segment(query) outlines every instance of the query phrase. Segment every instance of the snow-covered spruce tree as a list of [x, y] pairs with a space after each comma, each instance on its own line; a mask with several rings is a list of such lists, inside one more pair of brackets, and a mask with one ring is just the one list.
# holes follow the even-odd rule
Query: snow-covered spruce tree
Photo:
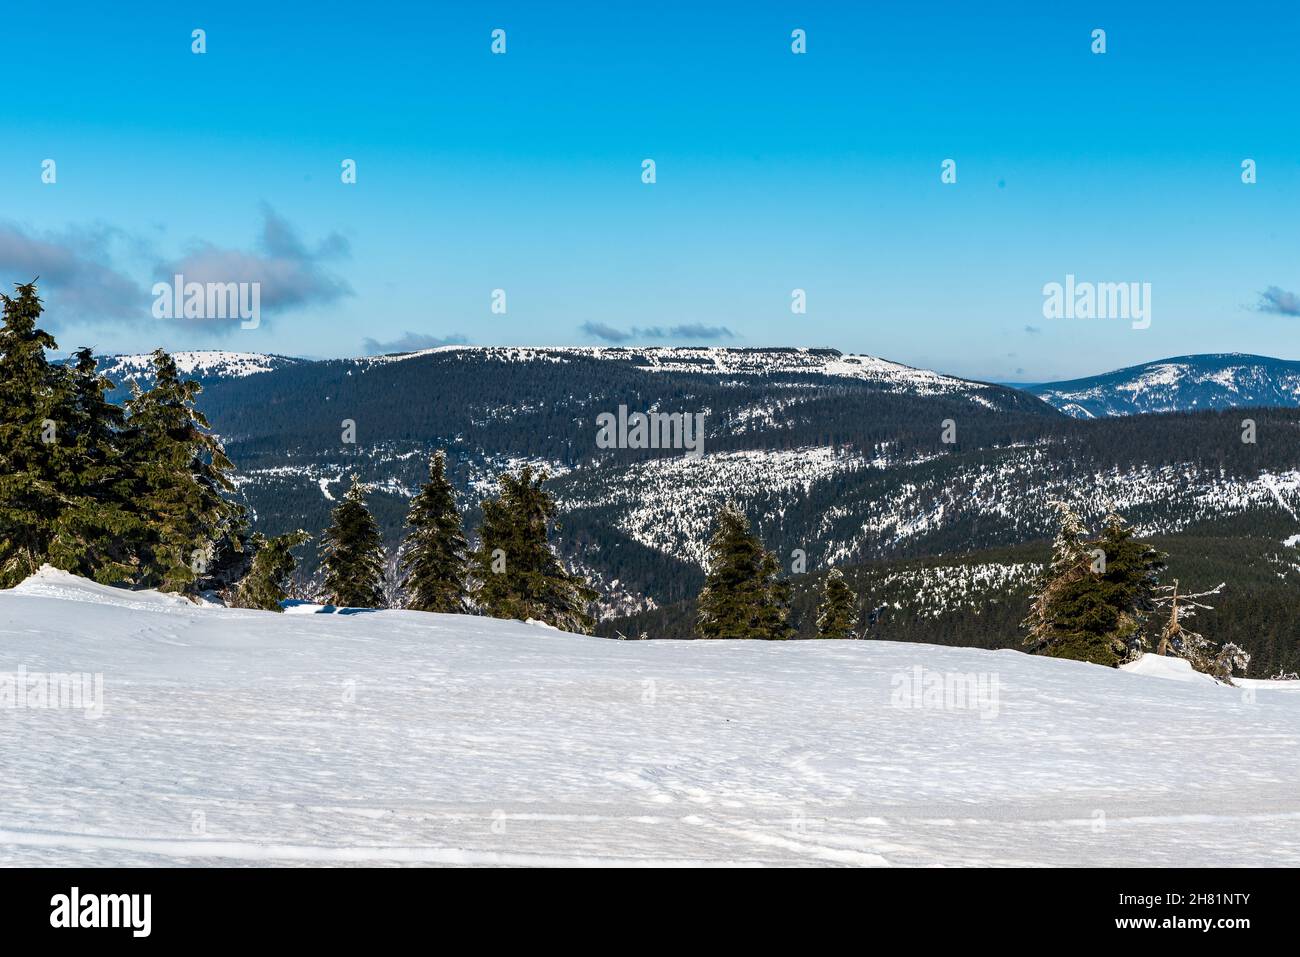
[[1054, 502], [1061, 520], [1050, 564], [1038, 580], [1025, 626], [1028, 632], [1025, 642], [1032, 652], [1115, 667], [1131, 656], [1138, 632], [1149, 609], [1162, 556], [1152, 548], [1133, 539], [1131, 531], [1113, 510], [1107, 517], [1100, 540], [1088, 541], [1081, 517], [1066, 503]]
[[826, 639], [850, 639], [858, 637], [855, 630], [857, 615], [857, 597], [845, 582], [842, 572], [837, 568], [832, 568], [825, 579], [816, 623], [818, 637]]
[[1144, 624], [1155, 606], [1154, 600], [1160, 573], [1165, 567], [1163, 554], [1150, 545], [1135, 539], [1130, 525], [1111, 507], [1104, 519], [1100, 536], [1092, 545], [1092, 550], [1099, 550], [1104, 560], [1104, 570], [1099, 574], [1103, 600], [1115, 611], [1115, 620], [1109, 635], [1121, 661], [1141, 655], [1144, 642], [1141, 636]]
[[1049, 504], [1057, 511], [1059, 525], [1053, 544], [1051, 561], [1035, 581], [1029, 613], [1023, 623], [1027, 633], [1024, 643], [1032, 653], [1045, 653], [1057, 638], [1061, 627], [1060, 619], [1067, 589], [1090, 569], [1092, 559], [1085, 546], [1086, 531], [1079, 515], [1069, 504], [1061, 501], [1054, 501]]
[[234, 600], [235, 607], [283, 612], [282, 603], [288, 596], [286, 586], [297, 565], [291, 550], [310, 540], [310, 535], [301, 530], [267, 539], [261, 532], [252, 536], [250, 549], [254, 556], [249, 572], [239, 583]]
[[769, 640], [780, 640], [793, 638], [795, 631], [790, 622], [793, 589], [789, 581], [780, 577], [780, 565], [774, 552], [766, 552], [760, 568], [762, 579], [766, 587], [766, 597], [759, 620], [762, 637]]
[[786, 639], [793, 633], [789, 623], [789, 584], [778, 577], [779, 565], [774, 554], [765, 550], [743, 514], [735, 506], [726, 506], [719, 515], [716, 527], [707, 547], [705, 584], [697, 602], [696, 632], [699, 637], [707, 639]]
[[244, 545], [246, 521], [243, 507], [226, 497], [235, 490], [229, 476], [233, 469], [218, 438], [210, 433], [206, 418], [195, 407], [195, 398], [201, 390], [196, 381], [182, 380], [172, 357], [160, 349], [153, 352], [154, 385], [144, 392], [132, 382], [132, 397], [125, 403], [128, 419], [124, 443], [133, 477], [133, 495], [136, 507], [149, 528], [141, 559], [139, 584], [165, 591], [191, 591], [228, 584], [248, 565]]
[[321, 537], [321, 564], [325, 572], [325, 588], [330, 603], [338, 607], [383, 608], [383, 579], [385, 564], [385, 554], [379, 526], [365, 505], [364, 488], [358, 476], [353, 474], [351, 485], [342, 502], [331, 511], [331, 527]]
[[553, 497], [543, 488], [546, 472], [536, 473], [526, 465], [517, 473], [498, 476], [499, 497], [484, 501], [479, 545], [472, 555], [472, 600], [484, 614], [497, 618], [541, 621], [565, 630], [589, 634], [596, 623], [586, 610], [597, 595], [580, 576], [567, 571], [549, 542], [557, 508]]
[[57, 518], [48, 556], [53, 566], [106, 584], [123, 585], [133, 584], [138, 573], [139, 556], [148, 537], [148, 526], [134, 499], [133, 474], [121, 443], [126, 414], [121, 407], [109, 401], [106, 395], [114, 384], [100, 373], [90, 348], [78, 349], [64, 369], [67, 377], [66, 398], [62, 411], [64, 424], [53, 447], [65, 505]]
[[400, 563], [405, 576], [402, 581], [409, 609], [429, 612], [460, 613], [465, 612], [467, 600], [468, 546], [455, 500], [454, 491], [446, 475], [446, 455], [440, 449], [431, 460], [428, 480], [412, 500], [405, 523], [409, 530], [403, 542]]
[[3, 296], [3, 325], [0, 329], [0, 587], [12, 587], [46, 562], [57, 519], [66, 502], [55, 458], [58, 430], [63, 424], [59, 406], [66, 400], [66, 380], [61, 371], [46, 361], [45, 350], [57, 348], [54, 338], [36, 326], [43, 308], [33, 283], [16, 286], [17, 297]]

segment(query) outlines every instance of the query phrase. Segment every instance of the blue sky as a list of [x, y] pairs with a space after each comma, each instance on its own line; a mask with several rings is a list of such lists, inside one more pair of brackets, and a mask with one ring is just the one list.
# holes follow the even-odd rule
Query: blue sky
[[[686, 3], [132, 4], [79, 3], [6, 9], [6, 87], [0, 101], [0, 276], [6, 283], [40, 276], [50, 324], [65, 349], [218, 348], [348, 356], [445, 340], [490, 344], [688, 344], [829, 346], [991, 380], [1050, 380], [1191, 352], [1246, 351], [1300, 359], [1300, 110], [1295, 71], [1296, 4], [978, 4]], [[263, 282], [262, 325], [153, 319], [151, 287], [176, 270]], [[1043, 317], [1042, 286], [1069, 275], [1096, 282], [1151, 282], [1151, 324]], [[807, 314], [790, 313], [792, 289], [807, 290]], [[492, 29], [506, 29], [507, 54], [490, 53]], [[792, 29], [807, 30], [807, 54], [790, 52]], [[343, 159], [357, 161], [357, 184], [339, 182]], [[207, 30], [207, 53], [191, 53], [192, 29]], [[1106, 29], [1107, 53], [1090, 52], [1092, 29]], [[940, 164], [956, 159], [957, 184], [940, 183]], [[1259, 182], [1242, 184], [1240, 163], [1255, 159]], [[641, 183], [642, 159], [656, 160], [657, 183]], [[507, 314], [491, 313], [492, 290], [506, 290]], [[41, 182], [41, 162], [57, 161], [57, 183]]]

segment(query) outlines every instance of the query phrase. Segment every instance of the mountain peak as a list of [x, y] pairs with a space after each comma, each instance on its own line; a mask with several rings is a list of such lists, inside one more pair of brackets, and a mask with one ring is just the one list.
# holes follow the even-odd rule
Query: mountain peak
[[1218, 353], [1174, 357], [1153, 361], [1086, 378], [1034, 385], [1024, 387], [1066, 414], [1080, 418], [1241, 407], [1292, 407], [1300, 405], [1300, 362], [1242, 353]]

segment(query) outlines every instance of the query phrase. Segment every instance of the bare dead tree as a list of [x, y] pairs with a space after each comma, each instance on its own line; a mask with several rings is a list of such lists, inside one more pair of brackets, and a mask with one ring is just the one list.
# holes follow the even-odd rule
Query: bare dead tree
[[1173, 654], [1189, 661], [1194, 669], [1210, 675], [1228, 684], [1232, 684], [1231, 677], [1234, 670], [1244, 671], [1249, 665], [1250, 655], [1234, 643], [1220, 645], [1184, 625], [1184, 621], [1194, 616], [1198, 610], [1214, 610], [1213, 606], [1206, 604], [1201, 600], [1220, 594], [1225, 587], [1224, 582], [1212, 589], [1197, 593], [1180, 593], [1178, 580], [1174, 579], [1172, 584], [1158, 587], [1154, 602], [1156, 609], [1169, 609], [1169, 617], [1162, 631], [1156, 653], [1162, 656]]

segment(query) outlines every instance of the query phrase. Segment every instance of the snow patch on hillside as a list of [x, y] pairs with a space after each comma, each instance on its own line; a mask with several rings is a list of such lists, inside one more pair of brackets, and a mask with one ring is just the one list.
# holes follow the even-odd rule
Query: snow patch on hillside
[[813, 483], [847, 472], [873, 467], [871, 461], [831, 446], [785, 451], [746, 451], [712, 454], [696, 458], [683, 455], [647, 460], [625, 469], [606, 469], [588, 477], [579, 497], [565, 497], [562, 490], [559, 501], [562, 512], [580, 508], [617, 507], [617, 527], [643, 545], [703, 565], [706, 544], [719, 507], [726, 502], [771, 495], [805, 495]]
[[[180, 375], [204, 378], [220, 377], [235, 378], [267, 372], [305, 361], [300, 359], [274, 355], [214, 350], [182, 351], [171, 353]], [[130, 377], [152, 377], [153, 363], [151, 354], [109, 356], [103, 360], [100, 371], [115, 382]]]
[[[1003, 593], [1032, 581], [1043, 570], [1043, 565], [1036, 563], [971, 563], [946, 565], [890, 572], [881, 580], [880, 587], [885, 588], [900, 585], [909, 590], [910, 598], [908, 604], [920, 614], [935, 618], [958, 609], [966, 609], [969, 613], [978, 615], [990, 600], [990, 594]], [[895, 607], [903, 607], [897, 601]]]
[[[581, 482], [557, 487], [561, 510], [612, 509], [617, 527], [642, 544], [677, 558], [701, 564], [718, 509], [733, 501], [755, 513], [760, 526], [778, 525], [786, 509], [797, 508], [814, 486], [852, 473], [891, 472], [897, 480], [872, 485], [869, 474], [845, 484], [845, 493], [821, 513], [809, 536], [830, 564], [864, 556], [863, 546], [896, 548], [918, 541], [965, 521], [991, 522], [1014, 530], [1014, 538], [1021, 540], [1052, 534], [1055, 518], [1049, 502], [1058, 497], [1076, 502], [1084, 514], [1102, 516], [1111, 503], [1129, 518], [1140, 536], [1174, 534], [1199, 521], [1256, 510], [1280, 510], [1293, 518], [1300, 513], [1300, 470], [1265, 472], [1247, 481], [1188, 463], [1112, 470], [1081, 476], [1041, 445], [1000, 449], [997, 457], [945, 470], [926, 467], [942, 455], [920, 455], [903, 459], [882, 448], [870, 459], [839, 448], [821, 447], [783, 451], [748, 451], [658, 458], [628, 466], [593, 469], [580, 475]], [[1032, 476], [1034, 494], [1025, 495], [1026, 476]]]

